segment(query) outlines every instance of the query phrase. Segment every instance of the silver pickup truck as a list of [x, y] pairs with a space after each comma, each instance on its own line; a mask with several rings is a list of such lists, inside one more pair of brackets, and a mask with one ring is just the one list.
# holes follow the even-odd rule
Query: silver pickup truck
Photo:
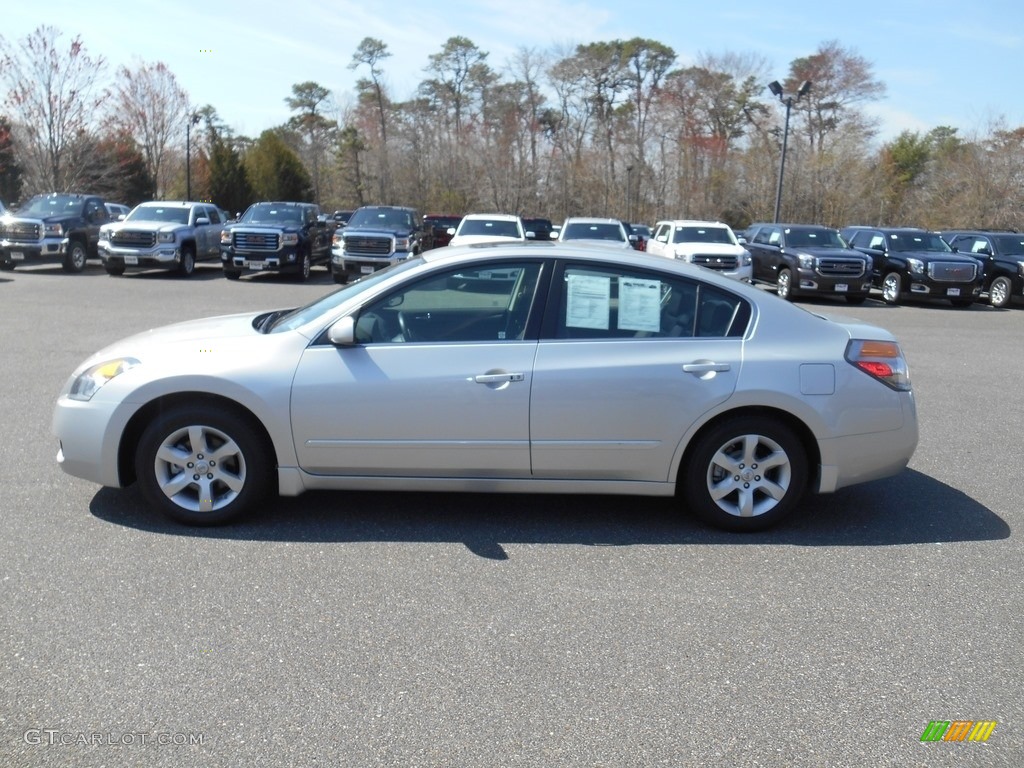
[[218, 207], [208, 203], [181, 201], [154, 201], [140, 204], [122, 221], [105, 225], [100, 229], [98, 250], [107, 273], [111, 275], [122, 275], [127, 268], [158, 268], [174, 270], [185, 276], [192, 274], [198, 261], [219, 261], [221, 232], [225, 223]]

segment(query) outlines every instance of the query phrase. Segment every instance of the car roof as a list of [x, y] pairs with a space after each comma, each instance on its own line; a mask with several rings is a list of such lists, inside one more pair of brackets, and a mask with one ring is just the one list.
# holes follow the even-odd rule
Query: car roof
[[512, 214], [490, 213], [471, 213], [462, 217], [465, 221], [466, 219], [475, 220], [482, 220], [519, 221], [520, 217]]

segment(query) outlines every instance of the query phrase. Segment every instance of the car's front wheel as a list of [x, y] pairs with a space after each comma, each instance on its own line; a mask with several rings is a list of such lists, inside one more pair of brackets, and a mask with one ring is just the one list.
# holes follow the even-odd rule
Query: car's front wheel
[[299, 280], [304, 281], [309, 279], [311, 272], [311, 259], [308, 252], [303, 252], [300, 256], [301, 259], [297, 276]]
[[697, 438], [681, 477], [680, 490], [688, 507], [700, 518], [715, 527], [740, 532], [763, 530], [775, 524], [792, 512], [806, 489], [808, 474], [808, 459], [802, 443], [792, 429], [780, 421], [766, 416], [736, 416], [713, 426]]
[[68, 272], [79, 273], [83, 271], [86, 264], [87, 256], [86, 246], [80, 241], [75, 240], [70, 242], [68, 246], [68, 250], [63, 261], [63, 269]]
[[781, 298], [791, 302], [792, 298], [792, 272], [788, 269], [781, 269], [778, 274], [777, 279], [777, 295]]
[[1012, 282], [1007, 276], [999, 276], [994, 279], [989, 288], [989, 297], [991, 305], [998, 308], [1005, 308], [1010, 304], [1012, 295]]
[[189, 277], [194, 273], [196, 262], [195, 251], [191, 246], [186, 246], [182, 248], [180, 261], [178, 271], [182, 276]]
[[264, 441], [247, 420], [228, 410], [207, 405], [176, 407], [157, 417], [144, 431], [136, 450], [135, 467], [140, 489], [148, 502], [175, 520], [190, 525], [211, 525], [223, 523], [242, 514], [256, 502], [263, 500], [270, 489], [273, 465]]
[[892, 272], [885, 275], [881, 287], [883, 299], [886, 303], [894, 305], [899, 303], [902, 291], [902, 278], [898, 273]]

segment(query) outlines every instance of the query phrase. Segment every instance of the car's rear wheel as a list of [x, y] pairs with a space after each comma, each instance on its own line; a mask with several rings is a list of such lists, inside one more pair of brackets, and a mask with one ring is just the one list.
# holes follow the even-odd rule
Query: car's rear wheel
[[991, 305], [998, 308], [1005, 308], [1010, 304], [1012, 296], [1012, 283], [1010, 279], [1004, 276], [998, 276], [992, 282], [989, 288], [989, 297]]
[[187, 277], [193, 275], [195, 268], [195, 250], [190, 246], [186, 246], [182, 248], [180, 261], [178, 270], [181, 275]]
[[688, 506], [699, 518], [716, 527], [738, 532], [762, 530], [775, 524], [793, 511], [807, 487], [808, 461], [805, 449], [793, 430], [780, 421], [766, 416], [736, 416], [713, 426], [697, 438], [681, 477], [680, 489]]
[[266, 444], [247, 420], [225, 409], [199, 405], [174, 408], [156, 418], [145, 430], [138, 444], [135, 460], [136, 472], [140, 488], [147, 501], [175, 520], [190, 525], [211, 525], [223, 523], [242, 514], [256, 502], [264, 499], [270, 488], [273, 466]]
[[883, 279], [881, 288], [883, 299], [886, 303], [894, 305], [899, 303], [902, 291], [902, 278], [898, 273], [890, 272]]
[[84, 269], [87, 258], [87, 253], [85, 245], [80, 241], [75, 240], [70, 242], [68, 246], [68, 250], [63, 259], [63, 269], [68, 272], [81, 273]]
[[777, 279], [777, 295], [781, 298], [791, 302], [792, 298], [792, 272], [788, 269], [781, 269], [778, 274]]

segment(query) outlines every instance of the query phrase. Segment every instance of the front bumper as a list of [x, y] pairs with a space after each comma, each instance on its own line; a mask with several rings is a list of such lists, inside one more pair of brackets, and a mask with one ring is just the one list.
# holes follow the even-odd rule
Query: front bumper
[[958, 300], [963, 299], [978, 299], [982, 289], [981, 284], [977, 282], [969, 283], [951, 283], [934, 281], [924, 276], [910, 273], [907, 289], [912, 295], [925, 296], [934, 298]]
[[88, 401], [80, 401], [61, 396], [57, 402], [52, 421], [52, 431], [59, 441], [57, 460], [62, 470], [71, 475], [108, 487], [122, 487], [118, 469], [118, 454], [120, 437], [128, 420], [128, 415], [119, 403], [107, 402], [94, 398]]
[[4, 239], [0, 240], [0, 260], [16, 264], [62, 258], [66, 254], [69, 241], [67, 238], [46, 238], [28, 242]]
[[404, 251], [395, 252], [385, 257], [354, 256], [345, 254], [336, 248], [332, 251], [331, 264], [331, 270], [333, 274], [343, 274], [350, 277], [359, 277], [385, 268], [409, 258], [412, 254]]
[[257, 271], [271, 271], [284, 272], [297, 270], [300, 265], [297, 253], [297, 248], [291, 247], [270, 252], [262, 251], [241, 251], [232, 246], [221, 248], [221, 258], [222, 266], [226, 269]]
[[794, 292], [833, 295], [869, 295], [871, 288], [871, 280], [870, 275], [864, 274], [856, 277], [823, 275], [812, 269], [801, 267], [798, 271], [798, 285], [793, 286]]
[[136, 249], [120, 248], [101, 242], [98, 251], [105, 266], [129, 267], [164, 268], [174, 268], [180, 264], [181, 252], [175, 244], [162, 244], [146, 250]]

